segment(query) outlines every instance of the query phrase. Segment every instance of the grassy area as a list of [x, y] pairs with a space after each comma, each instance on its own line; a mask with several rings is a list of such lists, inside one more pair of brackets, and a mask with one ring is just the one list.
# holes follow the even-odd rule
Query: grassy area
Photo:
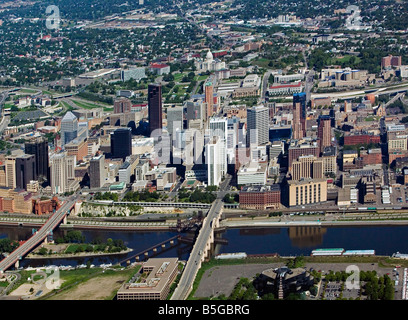
[[251, 62], [251, 65], [256, 65], [262, 68], [266, 68], [265, 69], [269, 68], [269, 64], [270, 60], [269, 59], [261, 58]]
[[330, 60], [330, 64], [349, 64], [350, 62], [350, 58], [351, 60], [353, 56], [355, 60], [355, 63], [360, 63], [362, 59], [356, 56], [350, 55], [346, 55], [340, 58], [333, 58]]
[[187, 75], [187, 73], [177, 73], [175, 74], [174, 75], [174, 82], [180, 82], [183, 77]]
[[[88, 281], [92, 280], [105, 279], [110, 277], [114, 277], [121, 276], [128, 281], [131, 279], [134, 274], [138, 272], [141, 266], [135, 266], [137, 267], [127, 268], [123, 270], [120, 270], [121, 267], [112, 267], [111, 269], [103, 270], [102, 268], [82, 269], [73, 270], [67, 271], [60, 271], [60, 276], [62, 281], [61, 288], [44, 296], [39, 299], [44, 300], [52, 297], [53, 299], [58, 298], [58, 294], [68, 294], [73, 291], [77, 289], [79, 285], [86, 285]], [[106, 300], [112, 300], [116, 295], [116, 290], [108, 293]]]
[[366, 121], [379, 121], [380, 117], [376, 116], [368, 116], [370, 117], [366, 117], [365, 120]]
[[104, 105], [106, 106], [103, 106], [91, 103], [74, 100], [72, 100], [76, 105], [84, 109], [89, 109], [87, 110], [98, 108], [103, 108], [104, 111], [112, 111], [113, 109], [113, 107], [111, 107], [107, 104]]
[[40, 90], [28, 89], [22, 89], [17, 92], [19, 93], [28, 94], [32, 94], [37, 92]]
[[194, 79], [196, 81], [204, 81], [209, 77], [206, 75], [201, 75], [199, 76], [195, 76]]

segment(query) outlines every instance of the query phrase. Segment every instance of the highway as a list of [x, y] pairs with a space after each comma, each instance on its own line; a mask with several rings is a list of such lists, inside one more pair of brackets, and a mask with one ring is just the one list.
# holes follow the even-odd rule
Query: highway
[[199, 262], [212, 231], [212, 221], [221, 213], [223, 206], [222, 200], [227, 192], [228, 187], [231, 180], [231, 176], [228, 176], [221, 185], [217, 197], [208, 213], [206, 218], [201, 228], [198, 236], [189, 257], [178, 285], [174, 293], [171, 298], [171, 300], [184, 300], [187, 298], [190, 291], [192, 289], [193, 283], [199, 269]]
[[47, 236], [63, 219], [67, 213], [71, 208], [78, 198], [77, 196], [71, 196], [61, 207], [58, 211], [56, 211], [38, 231], [30, 238], [23, 244], [16, 249], [0, 262], [0, 274], [1, 274], [14, 264], [25, 256], [47, 237]]

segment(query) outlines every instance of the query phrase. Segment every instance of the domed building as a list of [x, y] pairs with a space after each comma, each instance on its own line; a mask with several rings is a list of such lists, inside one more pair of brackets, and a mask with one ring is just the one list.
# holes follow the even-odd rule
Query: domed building
[[208, 71], [212, 72], [214, 71], [218, 71], [226, 68], [226, 63], [218, 59], [214, 59], [213, 55], [210, 50], [209, 50], [206, 55], [206, 56], [205, 60], [201, 59], [201, 58], [195, 61], [195, 66], [198, 72], [200, 73], [204, 73]]

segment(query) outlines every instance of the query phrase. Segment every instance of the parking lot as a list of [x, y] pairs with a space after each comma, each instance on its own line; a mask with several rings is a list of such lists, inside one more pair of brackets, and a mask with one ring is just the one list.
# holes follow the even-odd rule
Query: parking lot
[[[205, 297], [216, 296], [221, 294], [230, 295], [234, 287], [241, 277], [245, 277], [249, 279], [254, 279], [255, 275], [269, 268], [274, 268], [284, 265], [281, 263], [272, 263], [268, 264], [253, 264], [231, 265], [220, 265], [205, 271], [203, 276], [195, 293], [194, 297]], [[375, 270], [379, 277], [387, 273], [393, 282], [395, 289], [394, 296], [394, 300], [401, 300], [402, 296], [403, 270], [400, 268], [386, 267], [388, 268], [379, 267], [377, 263], [356, 263], [355, 265], [362, 271], [370, 271]], [[312, 268], [320, 273], [324, 276], [330, 272], [345, 271], [350, 264], [348, 263], [306, 263], [305, 267], [308, 271]], [[325, 299], [332, 300], [339, 298], [341, 282], [328, 282], [325, 292]], [[343, 293], [343, 298], [349, 299], [350, 298], [355, 299], [359, 297], [359, 289], [354, 289], [348, 290], [344, 284]], [[323, 281], [320, 281], [319, 295], [317, 299], [321, 298], [323, 291]], [[395, 285], [395, 279], [399, 279], [398, 285]], [[362, 295], [361, 300], [366, 299], [366, 296]], [[360, 283], [362, 289], [365, 283]]]
[[[341, 282], [328, 282], [325, 290], [324, 291], [324, 296], [326, 300], [334, 300], [340, 297], [341, 290], [342, 284]], [[350, 298], [355, 299], [359, 297], [360, 295], [360, 289], [348, 289], [344, 284], [344, 287], [342, 291], [342, 298], [348, 299]], [[362, 300], [366, 297], [362, 296], [361, 298]], [[321, 297], [323, 293], [323, 290], [320, 296]], [[362, 287], [365, 284], [361, 284]]]

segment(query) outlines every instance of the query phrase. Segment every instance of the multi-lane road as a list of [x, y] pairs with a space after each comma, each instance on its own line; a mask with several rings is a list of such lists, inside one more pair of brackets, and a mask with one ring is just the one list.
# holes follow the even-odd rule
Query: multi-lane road
[[229, 175], [221, 185], [217, 197], [209, 211], [199, 233], [189, 257], [178, 285], [171, 299], [174, 300], [185, 300], [188, 296], [200, 266], [201, 255], [203, 254], [207, 243], [213, 230], [212, 227], [213, 220], [221, 213], [223, 206], [222, 200], [227, 192], [231, 179]]
[[72, 207], [74, 203], [78, 200], [78, 196], [70, 196], [63, 204], [58, 211], [56, 211], [38, 231], [34, 235], [12, 252], [5, 258], [0, 262], [0, 274], [1, 274], [26, 255], [45, 239], [51, 232], [53, 230], [58, 226]]

